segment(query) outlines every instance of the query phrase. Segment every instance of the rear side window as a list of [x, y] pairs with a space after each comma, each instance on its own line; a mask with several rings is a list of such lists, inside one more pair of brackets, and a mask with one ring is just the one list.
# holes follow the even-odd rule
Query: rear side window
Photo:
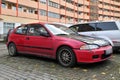
[[87, 24], [79, 24], [71, 27], [72, 30], [76, 32], [76, 31], [79, 32], [94, 31], [95, 31], [95, 24], [91, 23]]
[[17, 28], [16, 33], [19, 34], [26, 34], [27, 30], [27, 27], [21, 26]]
[[102, 22], [100, 23], [96, 23], [97, 27], [96, 25], [96, 31], [100, 31], [109, 30], [118, 30], [117, 26], [116, 26], [115, 22]]

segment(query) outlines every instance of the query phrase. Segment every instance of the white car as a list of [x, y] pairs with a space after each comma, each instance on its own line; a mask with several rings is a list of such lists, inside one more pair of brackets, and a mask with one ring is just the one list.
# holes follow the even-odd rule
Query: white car
[[[64, 27], [62, 28], [68, 30], [71, 30], [75, 32], [77, 31], [73, 30], [73, 28], [71, 26], [74, 24], [70, 24], [58, 23], [52, 23], [55, 25], [60, 28]], [[114, 46], [114, 45], [110, 38], [109, 38], [105, 36], [91, 36], [94, 37], [100, 38], [106, 40], [113, 46]], [[81, 35], [86, 35], [84, 33]], [[68, 27], [70, 29], [67, 29]], [[65, 28], [66, 26], [67, 28]], [[88, 36], [90, 36], [89, 34]]]
[[102, 21], [96, 21], [98, 22], [93, 22], [81, 23], [70, 26], [70, 30], [71, 29], [78, 32], [80, 34], [89, 35], [87, 36], [92, 36], [101, 37], [102, 39], [102, 37], [106, 39], [113, 45], [113, 49], [117, 51], [118, 50], [120, 49], [120, 21], [104, 21], [100, 22]]

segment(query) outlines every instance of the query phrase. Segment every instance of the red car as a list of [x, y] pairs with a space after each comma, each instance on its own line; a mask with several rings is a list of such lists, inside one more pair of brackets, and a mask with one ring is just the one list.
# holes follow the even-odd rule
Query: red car
[[109, 42], [105, 40], [95, 38], [78, 34], [66, 28], [61, 29], [56, 27], [54, 24], [44, 23], [30, 23], [32, 24], [28, 24], [22, 25], [14, 29], [9, 36], [8, 39], [7, 45], [9, 54], [10, 56], [14, 56], [18, 54], [19, 53], [24, 53], [31, 54], [48, 57], [50, 58], [57, 59], [61, 65], [66, 67], [70, 67], [74, 66], [77, 62], [89, 63], [93, 63], [103, 61], [109, 59], [112, 53], [112, 48]]

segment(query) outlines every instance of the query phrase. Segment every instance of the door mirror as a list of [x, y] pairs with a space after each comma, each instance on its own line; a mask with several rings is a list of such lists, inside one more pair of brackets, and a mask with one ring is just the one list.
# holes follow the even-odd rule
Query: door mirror
[[49, 33], [45, 32], [41, 32], [41, 36], [50, 37]]

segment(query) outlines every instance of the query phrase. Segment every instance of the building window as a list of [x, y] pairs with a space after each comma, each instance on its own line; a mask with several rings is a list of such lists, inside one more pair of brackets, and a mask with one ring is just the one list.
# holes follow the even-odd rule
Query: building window
[[7, 34], [8, 30], [13, 29], [15, 25], [15, 23], [11, 23], [5, 22], [3, 23], [4, 27], [3, 28], [4, 32], [3, 30], [4, 34]]
[[60, 18], [60, 15], [57, 13], [52, 12], [48, 12], [48, 16], [54, 18]]
[[28, 9], [28, 12], [31, 13], [35, 13], [34, 9]]
[[12, 7], [12, 10], [16, 10], [16, 6], [14, 4]]
[[50, 1], [49, 0], [48, 5], [55, 8], [60, 8], [60, 5], [57, 3]]
[[40, 15], [44, 16], [48, 15], [47, 14], [46, 10], [42, 10], [41, 8], [40, 13]]
[[23, 10], [22, 6], [20, 6], [17, 8], [19, 9], [17, 10], [22, 12]]
[[2, 8], [6, 8], [6, 4], [4, 3], [2, 3]]
[[46, 4], [48, 0], [38, 0], [41, 2], [39, 3]]

